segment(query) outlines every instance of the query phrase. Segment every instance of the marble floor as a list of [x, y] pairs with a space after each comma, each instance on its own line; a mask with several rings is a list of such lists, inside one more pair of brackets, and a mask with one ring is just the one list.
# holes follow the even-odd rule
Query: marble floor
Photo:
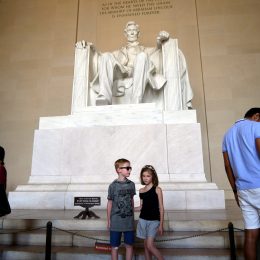
[[[86, 231], [91, 230], [107, 231], [107, 221], [106, 210], [101, 210], [93, 208], [89, 208], [100, 218], [98, 219], [93, 218], [84, 220], [73, 218], [78, 215], [84, 209], [72, 210], [30, 210], [26, 209], [12, 210], [11, 214], [0, 218], [0, 230], [9, 229], [22, 229], [44, 227], [48, 221], [52, 222], [53, 226], [61, 229], [70, 230]], [[234, 228], [240, 229], [244, 229], [242, 217], [239, 207], [236, 204], [234, 200], [226, 200], [226, 209], [214, 210], [176, 210], [166, 211], [164, 219], [165, 220], [164, 229], [166, 232], [198, 232], [217, 231], [228, 227], [229, 222], [233, 222]], [[139, 212], [135, 212], [135, 219], [137, 223], [139, 216]]]
[[[0, 233], [12, 231], [15, 229], [24, 229], [41, 227], [46, 227], [47, 221], [52, 221], [54, 227], [60, 228], [62, 230], [73, 230], [77, 233], [84, 234], [88, 236], [107, 238], [106, 223], [106, 210], [100, 210], [91, 208], [101, 219], [81, 220], [75, 220], [74, 218], [81, 210], [28, 210], [24, 209], [18, 210], [12, 210], [11, 214], [0, 218]], [[165, 212], [165, 231], [164, 238], [172, 238], [173, 235], [177, 239], [183, 236], [194, 236], [194, 234], [201, 234], [227, 227], [228, 223], [232, 222], [236, 228], [243, 229], [243, 223], [241, 214], [239, 208], [233, 200], [226, 200], [226, 209], [220, 210], [175, 210]], [[229, 259], [230, 250], [225, 246], [217, 247], [216, 243], [225, 244], [225, 239], [220, 241], [219, 234], [214, 235], [212, 238], [207, 236], [184, 240], [173, 242], [180, 246], [160, 248], [166, 259], [196, 260], [211, 259], [221, 259], [225, 260]], [[55, 255], [55, 259], [64, 260], [75, 258], [76, 259], [110, 259], [109, 252], [106, 253], [101, 257], [102, 252], [98, 254], [93, 247], [87, 247], [90, 255], [86, 258], [86, 250], [85, 239], [79, 237], [79, 246], [64, 246], [64, 242], [58, 244], [59, 230], [55, 239], [56, 243], [52, 250]], [[34, 246], [30, 246], [30, 243], [21, 245], [17, 244], [16, 245], [0, 244], [0, 259], [8, 260], [13, 259], [25, 260], [32, 259], [41, 259], [44, 252], [45, 234], [43, 230], [42, 245]], [[22, 240], [28, 239], [28, 241], [39, 240], [39, 233], [36, 232], [32, 233], [27, 237], [22, 233]], [[143, 249], [137, 247], [135, 259], [143, 260]], [[243, 259], [242, 255], [241, 242], [237, 249], [238, 259]], [[203, 244], [210, 245], [206, 248], [202, 248], [198, 245], [198, 241]], [[66, 241], [70, 238], [61, 237], [62, 241]], [[9, 237], [2, 237], [2, 240], [8, 241]], [[136, 212], [135, 218], [137, 221], [139, 213]], [[122, 248], [122, 257], [125, 251]], [[15, 237], [19, 240], [18, 233]], [[241, 240], [241, 235], [236, 239]]]

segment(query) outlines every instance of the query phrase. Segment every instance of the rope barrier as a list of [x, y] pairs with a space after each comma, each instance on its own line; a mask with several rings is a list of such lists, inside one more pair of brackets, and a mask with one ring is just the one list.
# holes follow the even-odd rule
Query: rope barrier
[[222, 228], [217, 230], [211, 231], [203, 232], [199, 234], [195, 234], [190, 236], [185, 236], [177, 238], [169, 239], [163, 239], [157, 240], [156, 238], [155, 242], [166, 242], [178, 240], [182, 240], [190, 238], [198, 237], [203, 236], [210, 234], [219, 232], [226, 231], [229, 229], [227, 228]]
[[236, 228], [234, 226], [234, 230], [239, 231], [240, 231], [244, 232], [245, 230], [244, 229]]
[[27, 229], [17, 230], [19, 231], [7, 232], [0, 232], [0, 235], [13, 234], [24, 233], [28, 232], [42, 229], [46, 229], [46, 227], [39, 227], [37, 228]]
[[54, 227], [53, 227], [54, 229], [65, 232], [66, 233], [68, 233], [72, 235], [86, 238], [90, 240], [101, 241], [103, 241], [106, 242], [110, 240], [98, 238], [92, 237], [87, 236], [82, 234], [78, 234], [76, 231], [76, 233], [74, 232], [61, 229]]
[[[82, 237], [90, 240], [94, 240], [95, 242], [95, 248], [98, 250], [106, 251], [110, 251], [111, 247], [109, 243], [110, 242], [108, 239], [104, 239], [96, 237], [87, 236], [87, 235], [80, 234], [78, 233], [83, 231], [75, 232], [74, 232], [62, 229], [56, 227], [52, 227], [52, 222], [49, 221], [47, 224], [47, 227], [42, 227], [20, 230], [12, 232], [6, 232], [0, 233], [0, 235], [24, 233], [37, 230], [46, 229], [46, 245], [45, 260], [51, 260], [51, 243], [52, 229], [54, 229], [58, 231], [60, 231], [76, 236]], [[231, 260], [236, 260], [236, 252], [234, 236], [234, 231], [240, 231], [241, 233], [245, 229], [235, 228], [231, 222], [230, 222], [228, 226], [229, 227], [222, 228], [215, 230], [211, 231], [201, 232], [200, 233], [188, 236], [184, 236], [175, 238], [161, 239], [157, 239], [154, 241], [158, 243], [167, 242], [173, 242], [179, 240], [183, 240], [198, 237], [204, 236], [215, 233], [220, 232], [228, 231], [229, 235], [230, 247]], [[135, 243], [135, 245], [140, 245], [144, 243], [138, 242], [140, 243]], [[98, 241], [107, 242], [105, 243], [99, 243]], [[174, 231], [167, 231], [170, 233], [174, 233]]]
[[[156, 239], [155, 242], [159, 243], [163, 242], [167, 242], [181, 240], [197, 237], [204, 236], [215, 233], [219, 232], [228, 231], [228, 227], [224, 228], [222, 228], [212, 231], [201, 232], [197, 234], [175, 238], [163, 239]], [[93, 237], [82, 234], [77, 233], [79, 232], [74, 232], [58, 228], [53, 226], [53, 229], [67, 233], [72, 235], [82, 237], [91, 240], [98, 241], [109, 242], [109, 240], [96, 237]], [[46, 229], [46, 227], [37, 227], [39, 228], [25, 229], [12, 232], [0, 232], [0, 235], [12, 234], [25, 233], [32, 231], [40, 230], [42, 229]], [[238, 231], [242, 232], [245, 230], [243, 229], [242, 229], [234, 227], [234, 231]], [[171, 233], [175, 231], [173, 231], [167, 231], [163, 233]], [[81, 232], [83, 231], [78, 231]]]
[[[193, 235], [180, 237], [176, 238], [164, 239], [156, 239], [155, 242], [159, 243], [163, 242], [167, 242], [181, 240], [197, 237], [204, 236], [215, 233], [219, 232], [228, 231], [228, 227], [224, 228], [223, 228], [212, 231], [200, 232], [199, 234], [195, 234]], [[96, 237], [87, 236], [82, 234], [78, 234], [77, 232], [74, 232], [53, 227], [55, 229], [63, 232], [68, 233], [72, 235], [81, 237], [86, 238], [90, 240], [98, 241], [109, 242], [110, 240], [100, 238]], [[245, 230], [239, 229], [236, 230], [240, 231], [244, 231]], [[174, 232], [173, 230], [172, 232]]]

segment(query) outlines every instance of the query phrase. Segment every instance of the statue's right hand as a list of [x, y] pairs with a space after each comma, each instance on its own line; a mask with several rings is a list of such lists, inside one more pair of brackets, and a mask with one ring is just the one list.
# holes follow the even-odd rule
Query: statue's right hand
[[87, 44], [88, 43], [84, 40], [80, 41], [78, 41], [75, 45], [76, 48], [86, 48]]
[[76, 48], [87, 48], [85, 47], [89, 46], [93, 48], [93, 44], [91, 42], [87, 42], [84, 40], [80, 41], [78, 41], [75, 45]]

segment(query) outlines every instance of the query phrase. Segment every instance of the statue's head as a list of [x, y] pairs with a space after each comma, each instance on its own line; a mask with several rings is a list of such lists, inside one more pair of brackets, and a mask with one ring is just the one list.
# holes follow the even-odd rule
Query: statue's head
[[137, 41], [138, 38], [140, 34], [139, 25], [137, 24], [133, 21], [129, 21], [126, 25], [125, 29], [124, 30], [125, 35], [126, 37], [129, 42], [133, 42]]

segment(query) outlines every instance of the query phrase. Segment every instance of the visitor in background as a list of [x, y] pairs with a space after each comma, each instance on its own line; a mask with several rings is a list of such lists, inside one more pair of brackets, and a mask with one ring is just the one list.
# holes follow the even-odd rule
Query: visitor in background
[[6, 193], [7, 174], [7, 173], [4, 162], [5, 155], [5, 151], [3, 147], [1, 145], [0, 147], [0, 217], [4, 216], [11, 213], [10, 205], [9, 204]]
[[244, 220], [245, 230], [244, 255], [246, 260], [256, 260], [256, 247], [260, 232], [260, 108], [252, 108], [247, 111], [243, 119], [238, 120], [227, 132], [224, 137], [222, 149], [226, 173], [234, 194], [237, 204], [240, 206]]

